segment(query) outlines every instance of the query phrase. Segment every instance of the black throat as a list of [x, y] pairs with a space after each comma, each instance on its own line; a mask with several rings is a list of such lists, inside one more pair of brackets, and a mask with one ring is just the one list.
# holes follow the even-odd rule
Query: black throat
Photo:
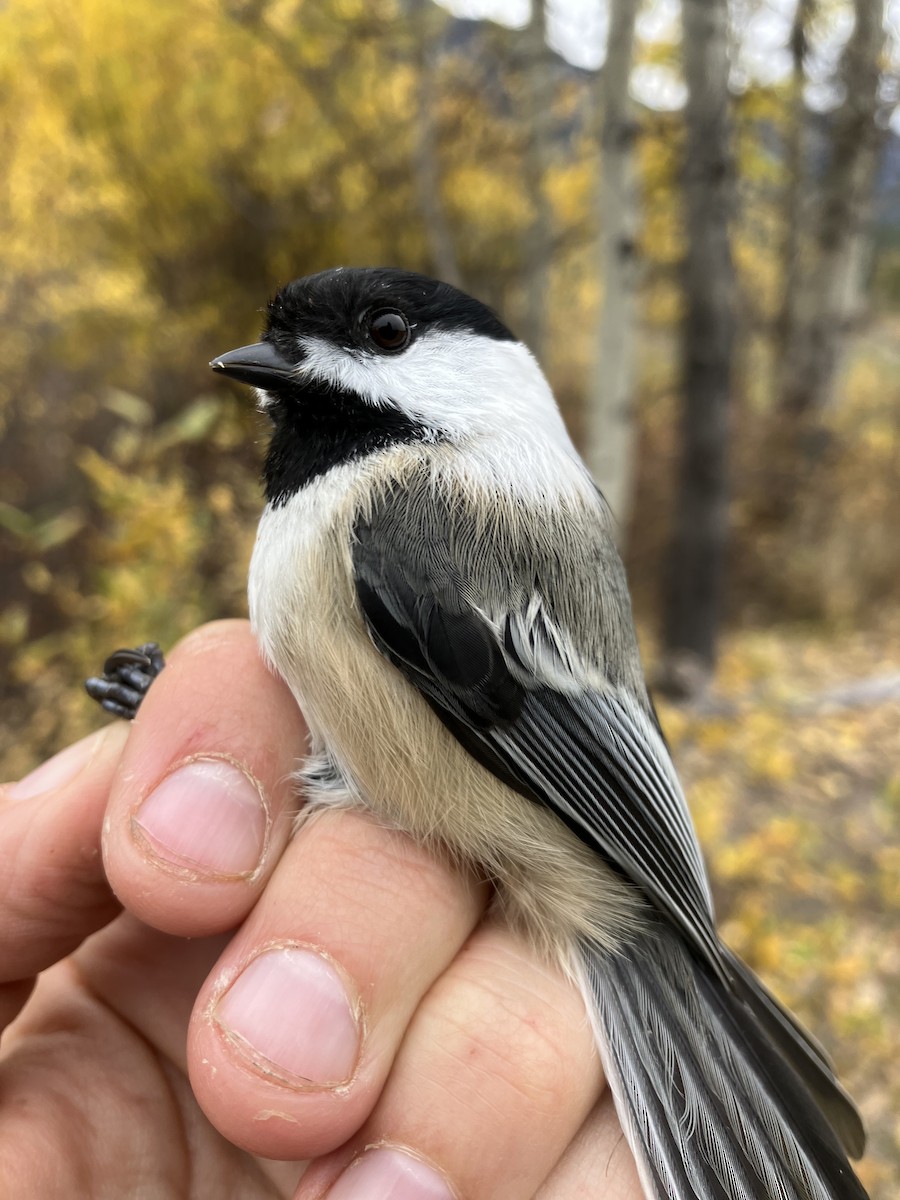
[[336, 389], [329, 384], [310, 382], [300, 391], [273, 396], [270, 412], [275, 426], [266, 457], [263, 471], [266, 499], [273, 507], [281, 507], [294, 495], [316, 478], [333, 468], [393, 445], [434, 439], [426, 427], [405, 416], [393, 407], [381, 409], [369, 404], [357, 394]]

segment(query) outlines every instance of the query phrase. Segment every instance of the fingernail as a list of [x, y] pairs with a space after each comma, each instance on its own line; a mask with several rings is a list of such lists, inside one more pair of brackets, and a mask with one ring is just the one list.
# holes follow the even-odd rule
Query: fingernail
[[455, 1200], [454, 1194], [444, 1179], [436, 1170], [412, 1155], [392, 1147], [380, 1147], [365, 1152], [350, 1165], [327, 1193], [327, 1200]]
[[133, 829], [155, 857], [165, 862], [214, 876], [237, 877], [253, 874], [262, 858], [268, 827], [268, 814], [261, 785], [230, 761], [218, 758], [193, 760], [171, 773], [142, 802], [132, 818]]
[[358, 1016], [337, 969], [321, 955], [301, 947], [280, 947], [265, 951], [251, 961], [217, 1003], [213, 1016], [231, 1043], [262, 1072], [290, 1086], [324, 1088], [340, 1086], [351, 1079], [359, 1055], [360, 1035]]
[[90, 764], [98, 750], [114, 727], [108, 727], [97, 731], [65, 749], [7, 788], [7, 796], [14, 800], [27, 799], [64, 786], [71, 782]]

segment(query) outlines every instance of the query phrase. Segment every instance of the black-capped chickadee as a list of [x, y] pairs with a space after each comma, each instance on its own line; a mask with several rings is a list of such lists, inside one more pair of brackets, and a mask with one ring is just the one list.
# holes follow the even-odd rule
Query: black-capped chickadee
[[691, 819], [643, 679], [623, 569], [615, 548], [608, 510], [566, 433], [552, 393], [532, 355], [485, 306], [452, 287], [413, 273], [389, 269], [340, 269], [292, 282], [272, 300], [262, 341], [214, 359], [214, 370], [254, 386], [274, 428], [265, 463], [266, 496], [250, 572], [250, 616], [265, 659], [291, 686], [311, 729], [312, 754], [303, 773], [308, 812], [323, 807], [364, 807], [437, 851], [488, 874], [505, 917], [574, 978], [582, 990], [604, 1067], [648, 1197], [669, 1200], [859, 1200], [866, 1195], [847, 1162], [865, 1145], [861, 1120], [818, 1045], [717, 936], [708, 880]]

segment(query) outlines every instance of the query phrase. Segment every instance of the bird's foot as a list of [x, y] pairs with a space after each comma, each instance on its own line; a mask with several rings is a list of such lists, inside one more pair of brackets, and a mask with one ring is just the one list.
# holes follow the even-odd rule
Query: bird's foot
[[102, 676], [89, 678], [85, 682], [86, 691], [104, 710], [127, 720], [133, 720], [152, 682], [165, 667], [165, 658], [158, 643], [150, 642], [133, 649], [120, 649], [111, 654], [103, 664]]

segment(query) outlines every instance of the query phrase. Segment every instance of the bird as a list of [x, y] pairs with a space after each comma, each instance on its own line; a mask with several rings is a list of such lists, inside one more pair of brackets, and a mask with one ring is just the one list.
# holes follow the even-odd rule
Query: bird
[[272, 428], [263, 470], [265, 500], [249, 571], [249, 613], [262, 656], [292, 690], [311, 730], [301, 820], [326, 808], [363, 809], [438, 854], [491, 880], [497, 913], [578, 985], [618, 1113], [649, 1200], [865, 1200], [866, 1192], [848, 1162], [865, 1148], [862, 1120], [819, 1044], [719, 937], [707, 871], [684, 795], [647, 688], [612, 516], [566, 430], [552, 391], [534, 357], [489, 307], [449, 284], [398, 267], [333, 268], [288, 283], [269, 302], [261, 340], [212, 359], [213, 371], [253, 387]]

